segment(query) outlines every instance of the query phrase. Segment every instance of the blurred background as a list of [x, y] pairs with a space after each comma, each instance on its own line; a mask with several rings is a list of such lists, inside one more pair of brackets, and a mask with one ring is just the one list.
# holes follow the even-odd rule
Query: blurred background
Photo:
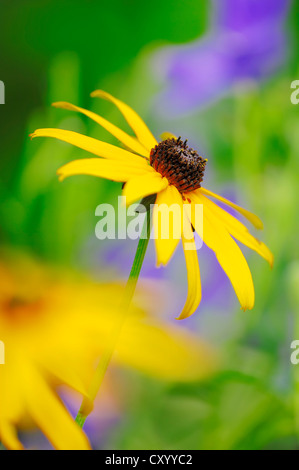
[[[95, 207], [102, 202], [116, 203], [122, 185], [82, 175], [59, 183], [55, 171], [69, 160], [86, 157], [84, 152], [54, 140], [30, 140], [29, 133], [40, 127], [61, 127], [115, 143], [108, 133], [80, 115], [50, 107], [53, 101], [68, 101], [96, 112], [127, 130], [119, 113], [108, 103], [90, 98], [91, 91], [101, 88], [128, 103], [141, 115], [157, 137], [165, 130], [180, 135], [209, 160], [205, 176], [205, 187], [231, 199], [260, 216], [265, 226], [263, 233], [256, 233], [273, 251], [275, 259], [273, 271], [254, 253], [244, 250], [252, 271], [256, 292], [256, 304], [253, 311], [242, 312], [229, 282], [208, 249], [202, 248], [199, 253], [204, 298], [198, 311], [183, 324], [216, 348], [221, 358], [221, 369], [212, 379], [190, 383], [168, 383], [131, 371], [122, 371], [120, 405], [111, 405], [103, 418], [99, 412], [88, 431], [95, 448], [124, 449], [298, 449], [299, 442], [299, 367], [290, 363], [290, 343], [299, 337], [298, 181], [299, 163], [299, 107], [290, 103], [291, 82], [299, 78], [298, 44], [299, 3], [285, 0], [167, 0], [142, 3], [135, 0], [76, 0], [14, 1], [2, 0], [0, 23], [0, 78], [5, 84], [5, 105], [0, 105], [0, 194], [0, 233], [2, 246], [14, 247], [31, 253], [48, 263], [86, 273], [99, 280], [127, 280], [137, 242], [118, 240], [100, 241], [95, 238]], [[150, 244], [141, 274], [141, 283], [155, 289], [162, 286], [167, 297], [162, 316], [172, 323], [184, 304], [187, 289], [184, 257], [180, 248], [167, 268], [156, 269], [153, 243]], [[35, 434], [26, 438], [31, 446], [43, 446]]]

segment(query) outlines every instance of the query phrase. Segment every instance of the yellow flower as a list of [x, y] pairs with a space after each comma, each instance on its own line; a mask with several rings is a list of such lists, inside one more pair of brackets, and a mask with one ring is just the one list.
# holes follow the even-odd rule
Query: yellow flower
[[[23, 448], [16, 431], [36, 424], [56, 449], [90, 449], [89, 443], [84, 433], [74, 421], [55, 391], [56, 386], [65, 385], [88, 398], [87, 390], [97, 361], [103, 351], [108, 347], [111, 336], [119, 319], [118, 300], [122, 294], [122, 286], [110, 285], [100, 285], [49, 269], [19, 253], [1, 256], [0, 267], [0, 339], [5, 349], [5, 363], [0, 365], [0, 440], [7, 448], [15, 450]], [[115, 364], [134, 368], [158, 378], [183, 381], [198, 379], [207, 376], [214, 367], [214, 354], [209, 347], [199, 341], [192, 335], [164, 322], [150, 320], [141, 307], [134, 307], [119, 339], [114, 360]]]
[[[194, 238], [191, 232], [191, 226], [200, 234], [203, 230], [203, 241], [215, 254], [220, 264], [230, 280], [243, 310], [252, 309], [254, 305], [254, 288], [250, 269], [240, 249], [234, 239], [254, 250], [273, 266], [273, 255], [265, 244], [256, 239], [241, 222], [210, 200], [210, 196], [232, 207], [246, 218], [259, 230], [263, 227], [261, 220], [255, 215], [201, 186], [206, 162], [197, 152], [187, 146], [187, 142], [165, 133], [165, 139], [159, 144], [137, 113], [127, 105], [104, 91], [96, 90], [91, 96], [103, 98], [115, 104], [123, 115], [134, 132], [136, 137], [132, 137], [99, 115], [65, 102], [54, 103], [54, 107], [77, 111], [89, 117], [115, 136], [128, 150], [123, 149], [95, 139], [71, 131], [58, 129], [40, 129], [33, 132], [32, 137], [44, 136], [53, 137], [81, 148], [101, 158], [92, 158], [76, 160], [64, 165], [58, 172], [61, 180], [69, 176], [81, 174], [91, 175], [125, 183], [123, 194], [127, 199], [127, 205], [148, 195], [157, 194], [155, 211], [163, 204], [170, 206], [176, 203], [181, 209], [181, 215], [184, 221], [188, 219], [190, 233], [186, 237], [186, 231], [182, 231], [182, 241], [186, 260], [188, 283], [188, 294], [185, 306], [179, 318], [186, 318], [195, 311], [201, 301], [201, 288], [200, 273]], [[179, 242], [179, 238], [172, 233], [167, 239], [161, 236], [159, 219], [154, 217], [155, 239], [158, 265], [166, 265], [172, 256]], [[203, 228], [194, 215], [196, 204], [203, 204]]]

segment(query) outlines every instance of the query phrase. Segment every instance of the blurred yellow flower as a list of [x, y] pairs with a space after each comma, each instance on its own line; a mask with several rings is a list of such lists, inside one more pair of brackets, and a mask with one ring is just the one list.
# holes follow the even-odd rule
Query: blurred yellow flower
[[[127, 105], [104, 91], [96, 90], [91, 96], [103, 98], [115, 104], [130, 125], [136, 136], [132, 137], [97, 114], [65, 102], [53, 103], [56, 107], [80, 112], [92, 119], [116, 137], [128, 150], [125, 150], [109, 144], [71, 131], [59, 129], [40, 129], [33, 132], [32, 137], [44, 136], [53, 137], [76, 146], [102, 158], [91, 158], [72, 161], [58, 170], [61, 179], [78, 174], [92, 175], [126, 183], [123, 192], [128, 204], [151, 194], [157, 194], [155, 210], [157, 214], [162, 205], [171, 206], [175, 203], [180, 209], [180, 215], [174, 224], [178, 226], [179, 236], [174, 236], [175, 228], [168, 238], [162, 236], [160, 219], [154, 217], [155, 238], [158, 264], [166, 265], [171, 258], [178, 244], [181, 235], [185, 255], [189, 288], [185, 306], [179, 318], [186, 318], [195, 311], [201, 300], [201, 288], [200, 273], [194, 238], [191, 227], [199, 233], [205, 243], [215, 254], [220, 264], [230, 280], [241, 305], [244, 310], [253, 308], [255, 295], [251, 273], [245, 258], [234, 239], [254, 250], [273, 266], [273, 255], [265, 244], [256, 239], [241, 222], [214, 203], [209, 197], [214, 198], [234, 208], [260, 230], [263, 226], [261, 220], [255, 215], [201, 186], [207, 159], [202, 158], [196, 151], [188, 147], [187, 143], [168, 133], [164, 134], [164, 139], [159, 144], [141, 118]], [[203, 207], [203, 227], [195, 216], [195, 207], [200, 203]], [[182, 220], [187, 221], [182, 232], [181, 225]], [[189, 225], [189, 232], [186, 237], [185, 227]]]
[[[0, 440], [8, 449], [23, 449], [16, 431], [33, 423], [39, 427], [56, 449], [89, 449], [89, 443], [84, 433], [73, 420], [55, 390], [57, 385], [66, 385], [88, 398], [87, 390], [98, 359], [103, 351], [109, 346], [111, 336], [119, 319], [118, 303], [123, 287], [115, 285], [100, 285], [47, 268], [23, 255], [4, 255], [0, 264], [0, 340], [5, 344], [5, 364], [0, 366]], [[201, 378], [211, 373], [215, 365], [214, 353], [206, 346], [189, 333], [163, 322], [158, 323], [149, 319], [141, 307], [134, 306], [120, 336], [114, 360], [116, 364], [129, 366], [162, 379], [177, 380], [191, 380]]]

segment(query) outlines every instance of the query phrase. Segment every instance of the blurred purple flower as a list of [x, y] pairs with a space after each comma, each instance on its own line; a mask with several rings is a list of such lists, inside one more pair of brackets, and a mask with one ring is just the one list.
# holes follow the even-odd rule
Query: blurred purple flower
[[290, 1], [288, 0], [214, 0], [214, 11], [210, 30], [205, 38], [196, 41], [191, 44], [166, 48], [155, 57], [156, 69], [168, 86], [158, 101], [158, 107], [163, 112], [166, 108], [169, 115], [185, 113], [194, 109], [208, 104], [230, 91], [234, 85], [244, 81], [260, 80], [268, 76], [275, 71], [285, 58], [286, 40], [284, 29], [284, 22]]
[[270, 22], [276, 22], [279, 24], [284, 17], [289, 4], [289, 0], [214, 0], [216, 8], [215, 11], [215, 23], [221, 28], [228, 30], [239, 30], [243, 31], [248, 28], [254, 27], [258, 24], [264, 24]]

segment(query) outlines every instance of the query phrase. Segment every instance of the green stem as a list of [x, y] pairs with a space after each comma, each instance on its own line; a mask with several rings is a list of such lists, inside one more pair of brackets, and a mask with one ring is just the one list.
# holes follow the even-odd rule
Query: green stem
[[150, 206], [155, 202], [155, 196], [149, 196], [142, 201], [143, 206], [146, 208], [146, 216], [137, 248], [131, 271], [126, 285], [123, 299], [121, 305], [121, 315], [110, 342], [110, 346], [106, 349], [101, 357], [88, 391], [88, 398], [84, 398], [76, 418], [77, 423], [82, 429], [88, 416], [93, 408], [93, 404], [101, 386], [106, 372], [111, 360], [120, 335], [121, 331], [126, 319], [132, 299], [134, 295], [139, 276], [144, 259], [150, 236], [151, 226], [151, 210]]

